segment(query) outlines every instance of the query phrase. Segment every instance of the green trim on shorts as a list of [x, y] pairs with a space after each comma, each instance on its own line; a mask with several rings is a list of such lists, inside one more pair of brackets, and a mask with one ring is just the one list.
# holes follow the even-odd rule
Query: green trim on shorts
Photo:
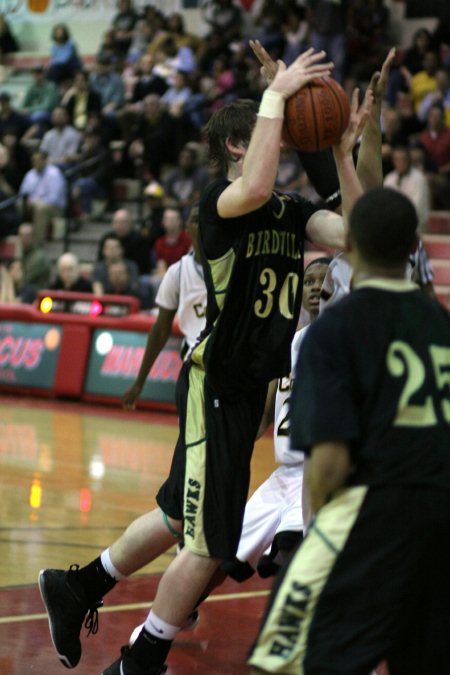
[[176, 540], [181, 541], [183, 540], [183, 534], [179, 532], [174, 529], [170, 523], [167, 514], [163, 511], [161, 511], [164, 522], [166, 526], [170, 533]]

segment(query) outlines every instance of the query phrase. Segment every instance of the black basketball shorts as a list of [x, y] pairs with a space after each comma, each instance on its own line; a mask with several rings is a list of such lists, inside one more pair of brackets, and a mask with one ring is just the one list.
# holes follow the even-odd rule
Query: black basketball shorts
[[204, 371], [192, 362], [184, 363], [177, 384], [177, 407], [180, 425], [180, 432], [175, 449], [169, 476], [158, 492], [157, 499], [158, 505], [169, 517], [183, 521], [183, 534], [185, 546], [196, 554], [225, 560], [234, 559], [240, 537], [243, 515], [248, 494], [250, 474], [250, 462], [256, 435], [263, 412], [267, 390], [264, 386], [256, 391], [248, 392], [232, 401], [220, 399], [209, 384]]
[[262, 672], [292, 675], [367, 675], [383, 660], [387, 660], [390, 675], [448, 675], [450, 671], [450, 641], [447, 634], [450, 621], [450, 493], [420, 486], [371, 488], [360, 486], [341, 491], [319, 511], [304, 541], [279, 580], [272, 596], [256, 643], [248, 662]]

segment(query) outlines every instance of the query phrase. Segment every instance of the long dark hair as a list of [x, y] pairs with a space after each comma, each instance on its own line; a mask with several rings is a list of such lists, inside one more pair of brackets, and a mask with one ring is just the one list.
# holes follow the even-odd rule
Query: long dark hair
[[236, 161], [226, 147], [226, 140], [229, 139], [236, 145], [240, 143], [245, 146], [249, 144], [255, 123], [258, 109], [258, 103], [252, 100], [244, 99], [240, 99], [229, 104], [214, 113], [206, 125], [205, 130], [209, 145], [209, 158], [211, 163], [218, 168], [226, 176], [230, 162]]

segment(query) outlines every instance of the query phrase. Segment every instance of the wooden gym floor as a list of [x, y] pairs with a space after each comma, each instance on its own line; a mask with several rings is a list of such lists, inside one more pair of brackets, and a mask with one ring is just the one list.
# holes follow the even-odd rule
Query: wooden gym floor
[[[141, 412], [125, 413], [118, 409], [5, 396], [0, 398], [0, 499], [2, 518], [0, 529], [0, 675], [52, 675], [67, 672], [54, 654], [36, 581], [39, 570], [44, 567], [67, 567], [73, 563], [85, 564], [95, 557], [115, 539], [134, 518], [154, 506], [154, 495], [167, 473], [177, 432], [176, 416]], [[202, 607], [199, 625], [194, 631], [179, 634], [170, 655], [168, 675], [243, 675], [248, 672], [244, 658], [255, 636], [270, 584], [254, 578], [242, 585], [229, 581], [220, 587]], [[100, 612], [100, 633], [83, 640], [83, 657], [75, 672], [81, 675], [98, 675], [117, 658], [120, 646], [126, 642], [133, 627], [145, 619], [161, 574], [174, 554], [173, 549], [127, 581], [120, 583], [105, 600], [105, 606]], [[252, 491], [274, 468], [271, 437], [259, 440], [254, 453]]]

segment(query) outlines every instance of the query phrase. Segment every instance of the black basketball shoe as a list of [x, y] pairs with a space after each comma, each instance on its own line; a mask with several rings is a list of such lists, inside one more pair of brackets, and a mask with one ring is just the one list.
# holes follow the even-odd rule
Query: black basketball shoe
[[81, 656], [80, 630], [84, 626], [90, 635], [98, 632], [98, 608], [103, 604], [101, 600], [94, 606], [88, 602], [83, 588], [74, 575], [79, 565], [71, 565], [69, 570], [48, 569], [40, 571], [39, 578], [39, 585], [41, 596], [47, 611], [51, 637], [55, 649], [62, 664], [68, 668], [74, 668], [79, 663]]
[[167, 665], [158, 666], [154, 666], [144, 669], [132, 658], [132, 651], [127, 645], [121, 648], [121, 656], [113, 664], [103, 671], [102, 675], [161, 675], [167, 671]]

